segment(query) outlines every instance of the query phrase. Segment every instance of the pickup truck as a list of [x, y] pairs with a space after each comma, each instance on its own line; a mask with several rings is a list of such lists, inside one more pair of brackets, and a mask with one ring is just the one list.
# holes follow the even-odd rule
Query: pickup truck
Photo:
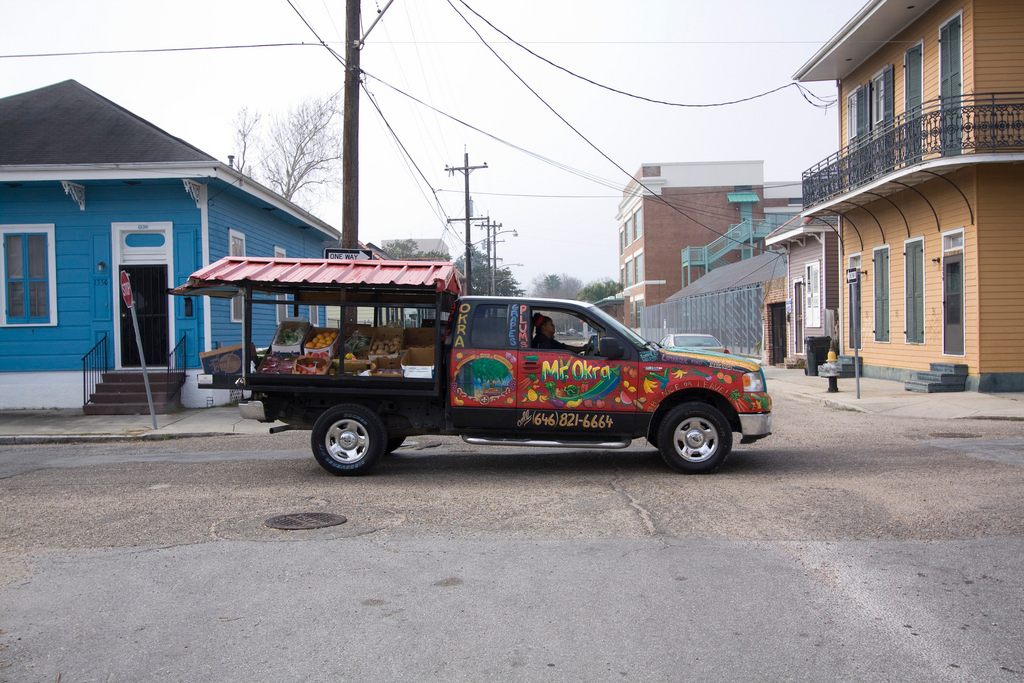
[[[732, 448], [734, 431], [748, 444], [771, 434], [771, 402], [759, 364], [732, 355], [668, 349], [647, 341], [595, 306], [577, 301], [461, 295], [460, 277], [451, 263], [415, 261], [334, 261], [315, 259], [228, 257], [196, 272], [173, 295], [236, 298], [241, 302], [243, 343], [234, 348], [235, 362], [212, 362], [199, 379], [199, 387], [241, 389], [251, 396], [239, 405], [243, 416], [266, 422], [284, 422], [271, 430], [310, 429], [312, 453], [324, 470], [335, 475], [363, 474], [414, 434], [460, 435], [467, 443], [591, 449], [624, 449], [636, 438], [646, 438], [673, 471], [704, 474], [722, 465]], [[585, 332], [574, 350], [534, 348], [536, 314], [552, 317], [559, 329]]]

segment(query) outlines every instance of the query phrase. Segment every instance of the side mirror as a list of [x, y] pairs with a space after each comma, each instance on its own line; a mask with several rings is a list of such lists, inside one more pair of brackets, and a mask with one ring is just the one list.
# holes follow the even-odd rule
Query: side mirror
[[617, 338], [611, 337], [602, 337], [600, 340], [600, 351], [599, 355], [609, 360], [617, 360], [621, 358], [626, 354], [621, 342]]

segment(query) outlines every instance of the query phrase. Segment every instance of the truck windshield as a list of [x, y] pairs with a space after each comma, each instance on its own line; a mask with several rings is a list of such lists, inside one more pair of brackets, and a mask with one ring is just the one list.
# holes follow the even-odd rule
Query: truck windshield
[[643, 338], [596, 306], [588, 305], [588, 313], [602, 322], [607, 327], [615, 330], [637, 348], [642, 349], [649, 347], [651, 343]]

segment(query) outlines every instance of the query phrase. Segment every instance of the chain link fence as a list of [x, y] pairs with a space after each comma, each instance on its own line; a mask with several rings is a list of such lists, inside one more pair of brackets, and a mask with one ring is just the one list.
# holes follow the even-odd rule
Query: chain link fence
[[760, 356], [763, 343], [763, 329], [764, 289], [762, 282], [743, 287], [687, 297], [650, 306], [643, 309], [641, 333], [646, 339], [658, 341], [668, 334], [685, 333], [711, 334], [719, 339], [731, 352], [751, 356]]

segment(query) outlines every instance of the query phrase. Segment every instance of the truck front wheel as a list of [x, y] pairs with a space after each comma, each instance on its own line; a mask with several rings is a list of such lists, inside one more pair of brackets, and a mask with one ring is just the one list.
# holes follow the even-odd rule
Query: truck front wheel
[[718, 409], [705, 403], [692, 402], [682, 404], [671, 410], [662, 422], [657, 434], [657, 443], [663, 459], [672, 468], [679, 472], [691, 474], [711, 472], [724, 462], [732, 448], [732, 433], [727, 420]]
[[314, 456], [319, 464], [327, 471], [334, 475], [355, 475], [364, 473], [372, 467], [384, 451], [388, 440], [384, 424], [375, 412], [363, 406], [355, 404], [344, 404], [327, 409], [315, 422], [312, 430], [311, 443]]

